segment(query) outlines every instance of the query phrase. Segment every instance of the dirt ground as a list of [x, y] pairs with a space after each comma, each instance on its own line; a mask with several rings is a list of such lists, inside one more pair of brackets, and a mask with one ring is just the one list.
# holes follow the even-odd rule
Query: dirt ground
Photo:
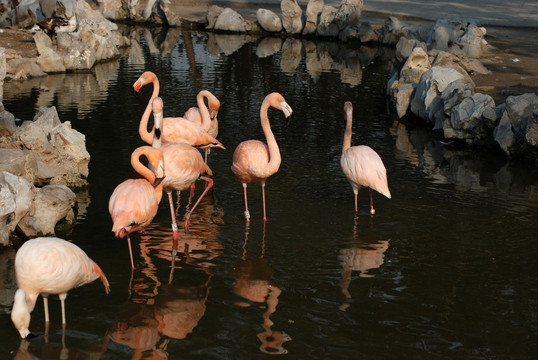
[[0, 29], [0, 46], [6, 49], [7, 54], [7, 58], [10, 59], [17, 55], [18, 55], [22, 58], [29, 58], [37, 56], [37, 49], [35, 43], [33, 39], [33, 35], [30, 31], [20, 30], [4, 29]]

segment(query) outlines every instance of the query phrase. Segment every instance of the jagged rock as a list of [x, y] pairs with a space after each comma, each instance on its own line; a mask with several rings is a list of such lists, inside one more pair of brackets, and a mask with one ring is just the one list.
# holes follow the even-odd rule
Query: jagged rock
[[427, 42], [430, 29], [424, 25], [415, 25], [405, 24], [395, 17], [389, 16], [379, 31], [379, 40], [382, 44], [389, 45], [396, 45], [401, 37], [405, 37], [409, 39], [415, 39], [421, 42]]
[[73, 209], [76, 202], [76, 196], [67, 186], [61, 185], [47, 185], [36, 192], [33, 203], [28, 212], [18, 223], [18, 227], [24, 235], [30, 238], [43, 235], [55, 235], [55, 228], [59, 221], [65, 220], [69, 223], [73, 223], [75, 219], [75, 215]]
[[25, 179], [7, 172], [2, 172], [0, 179], [0, 244], [5, 246], [9, 244], [9, 234], [13, 232], [17, 226], [19, 222], [29, 211], [34, 198], [34, 187]]
[[90, 47], [85, 44], [78, 42], [76, 42], [73, 47], [69, 48], [69, 49], [63, 59], [63, 61], [67, 70], [88, 70], [92, 68], [96, 62], [96, 56], [94, 51]]
[[423, 73], [431, 68], [428, 56], [424, 49], [420, 47], [415, 47], [407, 58], [400, 72], [400, 82], [409, 83], [418, 83], [420, 80]]
[[318, 23], [318, 17], [320, 16], [322, 9], [324, 5], [324, 0], [310, 0], [307, 5], [306, 10], [306, 18], [305, 25], [302, 32], [303, 35], [315, 34]]
[[[133, 18], [136, 13], [136, 10], [129, 6], [129, 7], [119, 5], [117, 0], [95, 0], [99, 5], [99, 9], [103, 16], [108, 19], [115, 20], [127, 20], [131, 18], [131, 14], [129, 10], [133, 10]], [[138, 21], [142, 21], [147, 19], [141, 19]]]
[[7, 72], [13, 80], [26, 80], [32, 78], [46, 76], [46, 73], [42, 71], [40, 67], [34, 59], [23, 58], [25, 59], [12, 59], [7, 62]]
[[362, 22], [359, 26], [358, 32], [359, 38], [361, 43], [376, 42], [380, 41], [379, 40], [379, 34], [369, 22]]
[[105, 30], [105, 36], [99, 35], [95, 33], [88, 25], [83, 25], [78, 32], [80, 32], [78, 40], [87, 46], [95, 52], [95, 61], [99, 62], [119, 57], [119, 53], [118, 49], [112, 40], [111, 33]]
[[37, 15], [40, 11], [40, 5], [38, 0], [29, 0], [22, 3], [15, 2], [16, 6], [12, 11], [11, 20], [11, 24], [20, 28], [26, 28], [33, 25], [37, 22]]
[[232, 32], [237, 32], [242, 33], [251, 31], [251, 25], [237, 12], [230, 8], [225, 8], [222, 12], [218, 17], [214, 26], [215, 30], [225, 31]]
[[300, 34], [303, 28], [302, 11], [296, 0], [281, 0], [282, 21], [283, 27], [288, 34]]
[[422, 48], [426, 54], [427, 49], [427, 45], [423, 42], [421, 42], [415, 39], [409, 39], [403, 36], [402, 36], [396, 45], [396, 50], [395, 55], [397, 60], [401, 62], [405, 61], [411, 54], [414, 48], [418, 46]]
[[445, 121], [444, 134], [445, 138], [453, 138], [468, 139], [472, 142], [482, 139], [491, 132], [492, 128], [488, 128], [488, 123], [482, 121], [482, 115], [486, 108], [494, 109], [495, 103], [491, 96], [479, 93], [477, 93], [469, 97], [464, 98], [459, 104], [455, 105], [452, 109], [450, 118]]
[[356, 27], [358, 26], [363, 7], [363, 0], [342, 0], [336, 12], [334, 20], [340, 31], [349, 26], [352, 27]]
[[528, 93], [518, 96], [511, 96], [507, 97], [505, 110], [498, 125], [494, 130], [494, 139], [499, 145], [506, 155], [511, 156], [519, 156], [523, 154], [525, 150], [526, 142], [525, 138], [529, 122], [531, 121], [530, 115], [538, 106], [538, 96], [534, 93]]
[[486, 29], [483, 27], [479, 27], [473, 24], [469, 24], [462, 35], [457, 38], [457, 43], [464, 52], [464, 53], [473, 58], [480, 58], [485, 51], [488, 44], [484, 37], [485, 37], [486, 33]]
[[449, 84], [443, 91], [441, 94], [441, 98], [444, 108], [444, 113], [447, 117], [451, 117], [452, 110], [455, 106], [461, 103], [465, 98], [472, 97], [475, 91], [473, 84], [463, 79], [457, 79]]
[[328, 5], [324, 5], [320, 16], [319, 23], [317, 29], [317, 35], [330, 37], [334, 37], [338, 36], [339, 30], [338, 25], [334, 23], [334, 20], [336, 15], [337, 9], [333, 7]]
[[525, 138], [530, 148], [530, 151], [535, 155], [533, 156], [538, 157], [538, 108], [536, 108], [529, 117], [527, 128], [525, 134]]
[[281, 50], [282, 44], [282, 39], [275, 37], [265, 37], [258, 43], [256, 51], [256, 55], [261, 58], [267, 57], [272, 55], [276, 53]]
[[438, 17], [429, 35], [429, 47], [445, 51], [461, 56], [480, 57], [488, 44], [484, 38], [486, 32], [485, 28], [478, 27], [474, 20], [452, 15], [443, 15]]
[[216, 5], [212, 5], [209, 9], [207, 14], [206, 17], [208, 24], [206, 25], [206, 29], [214, 29], [215, 24], [218, 18], [221, 14], [224, 9], [224, 8], [221, 7]]
[[278, 32], [282, 31], [282, 22], [278, 15], [270, 10], [264, 9], [258, 9], [256, 13], [258, 23], [263, 30], [270, 32]]
[[435, 122], [434, 114], [440, 111], [444, 114], [443, 105], [438, 97], [450, 83], [459, 79], [467, 80], [472, 83], [472, 81], [469, 77], [464, 75], [459, 71], [453, 68], [448, 67], [434, 66], [422, 74], [420, 81], [416, 88], [411, 104], [410, 109], [416, 116], [429, 122]]
[[338, 35], [338, 39], [343, 42], [345, 42], [359, 39], [359, 33], [357, 28], [355, 27], [347, 26], [347, 27], [340, 31]]
[[396, 105], [396, 109], [398, 117], [401, 118], [407, 113], [412, 96], [415, 89], [415, 84], [411, 83], [397, 83], [395, 94], [394, 96]]
[[0, 137], [9, 137], [13, 135], [16, 130], [15, 117], [10, 113], [4, 110], [5, 111], [0, 111]]

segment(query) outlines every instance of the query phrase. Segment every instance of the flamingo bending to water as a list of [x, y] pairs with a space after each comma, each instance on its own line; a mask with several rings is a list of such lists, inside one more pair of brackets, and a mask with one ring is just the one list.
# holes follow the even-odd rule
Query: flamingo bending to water
[[30, 335], [29, 326], [32, 312], [39, 294], [43, 297], [45, 317], [45, 322], [49, 324], [48, 294], [58, 294], [61, 302], [62, 318], [62, 325], [66, 325], [65, 306], [65, 301], [68, 291], [75, 288], [101, 278], [107, 295], [110, 291], [108, 280], [99, 266], [87, 256], [85, 252], [73, 243], [54, 237], [41, 237], [26, 241], [17, 252], [15, 259], [15, 270], [18, 289], [15, 294], [11, 317], [13, 323], [19, 332], [22, 339]]
[[268, 177], [269, 177], [277, 172], [281, 163], [281, 157], [278, 145], [271, 129], [267, 113], [269, 106], [283, 111], [285, 117], [291, 116], [292, 110], [281, 94], [274, 92], [265, 97], [260, 110], [260, 117], [262, 128], [266, 138], [267, 144], [257, 140], [248, 140], [239, 144], [235, 150], [233, 156], [233, 164], [231, 167], [232, 172], [236, 175], [243, 185], [245, 205], [245, 218], [248, 223], [250, 220], [250, 214], [248, 209], [247, 190], [247, 184], [253, 182], [260, 182], [262, 187], [263, 218], [266, 222], [265, 189], [265, 183]]
[[355, 198], [355, 212], [358, 212], [357, 199], [359, 190], [364, 187], [368, 187], [370, 191], [370, 213], [375, 215], [375, 210], [373, 204], [373, 189], [390, 199], [391, 195], [388, 187], [386, 169], [379, 155], [371, 148], [365, 145], [351, 146], [352, 126], [352, 120], [353, 106], [348, 100], [344, 105], [344, 109], [346, 121], [346, 126], [343, 144], [341, 160], [341, 167], [352, 187]]
[[[200, 125], [181, 117], [172, 118], [168, 117], [163, 119], [162, 128], [162, 142], [184, 142], [200, 148], [213, 147], [225, 148], [220, 142], [213, 137], [209, 135], [207, 131]], [[143, 141], [151, 145], [153, 141], [154, 133], [154, 128], [150, 131], [147, 130], [149, 115], [152, 105], [152, 100], [159, 96], [160, 86], [156, 75], [150, 71], [145, 71], [133, 85], [136, 92], [140, 91], [141, 87], [152, 82], [154, 87], [152, 95], [148, 103], [145, 114], [148, 111], [148, 117], [143, 116], [139, 125], [139, 133]], [[205, 105], [199, 110], [203, 119], [206, 115], [209, 119], [209, 111]]]
[[172, 191], [180, 191], [188, 189], [196, 180], [201, 179], [209, 183], [194, 205], [188, 212], [185, 219], [185, 231], [188, 231], [191, 214], [205, 195], [213, 187], [213, 180], [203, 174], [212, 175], [212, 171], [205, 162], [198, 150], [188, 144], [172, 142], [161, 144], [160, 130], [162, 123], [163, 102], [161, 98], [157, 97], [152, 102], [152, 106], [155, 122], [155, 136], [153, 142], [153, 147], [160, 149], [163, 154], [165, 171], [167, 175], [162, 184], [168, 195], [172, 221], [173, 237], [173, 256], [177, 253], [178, 242], [177, 239], [177, 225], [172, 195]]
[[[131, 156], [131, 163], [133, 167], [145, 179], [130, 179], [126, 180], [117, 186], [110, 198], [109, 203], [109, 212], [113, 221], [112, 231], [114, 232], [116, 237], [127, 237], [132, 269], [134, 265], [130, 238], [129, 234], [137, 231], [143, 232], [145, 226], [151, 222], [157, 213], [159, 203], [162, 197], [162, 181], [164, 177], [164, 165], [163, 156], [160, 150], [147, 146], [143, 146], [136, 149]], [[144, 156], [148, 159], [149, 167], [147, 167], [140, 162], [140, 156]]]

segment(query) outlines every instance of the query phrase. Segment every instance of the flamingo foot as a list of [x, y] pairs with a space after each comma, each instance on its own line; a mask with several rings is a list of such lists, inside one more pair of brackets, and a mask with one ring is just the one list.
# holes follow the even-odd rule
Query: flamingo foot
[[249, 222], [250, 222], [250, 214], [248, 210], [247, 209], [244, 213], [246, 221]]
[[184, 231], [187, 233], [189, 231], [190, 219], [190, 213], [186, 216], [184, 226]]

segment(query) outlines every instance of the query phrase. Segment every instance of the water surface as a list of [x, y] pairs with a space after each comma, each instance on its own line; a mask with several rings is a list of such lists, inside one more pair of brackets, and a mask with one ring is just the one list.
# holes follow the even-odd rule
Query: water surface
[[[21, 120], [31, 120], [40, 106], [56, 106], [61, 120], [84, 134], [91, 158], [88, 190], [78, 194], [80, 206], [77, 224], [66, 237], [85, 250], [105, 271], [113, 291], [108, 296], [98, 282], [70, 291], [67, 302], [68, 328], [61, 330], [59, 300], [51, 300], [51, 326], [46, 332], [41, 299], [32, 314], [31, 332], [36, 336], [22, 343], [9, 318], [13, 288], [13, 250], [2, 251], [4, 304], [0, 318], [0, 352], [6, 358], [30, 355], [40, 359], [121, 359], [144, 358], [194, 359], [254, 359], [279, 354], [295, 359], [508, 358], [532, 358], [538, 351], [537, 298], [538, 171], [532, 166], [443, 143], [423, 129], [396, 120], [385, 100], [385, 85], [392, 72], [393, 49], [380, 47], [350, 47], [335, 42], [270, 39], [153, 29], [135, 29], [128, 34], [136, 43], [117, 61], [97, 66], [91, 73], [53, 75], [20, 83], [4, 83], [4, 106]], [[195, 103], [195, 94], [203, 88], [212, 91], [221, 101], [219, 139], [227, 148], [212, 150], [208, 162], [214, 173], [214, 188], [192, 216], [190, 233], [180, 232], [180, 249], [189, 244], [190, 256], [179, 255], [171, 269], [171, 229], [167, 202], [163, 200], [157, 216], [145, 234], [133, 235], [136, 269], [131, 273], [126, 241], [114, 238], [107, 208], [109, 195], [122, 180], [138, 176], [128, 163], [132, 151], [143, 144], [138, 135], [138, 122], [152, 90], [149, 85], [136, 97], [131, 85], [145, 69], [155, 72], [160, 79], [165, 115], [180, 115]], [[263, 224], [260, 186], [248, 186], [252, 223], [244, 223], [242, 186], [230, 170], [233, 149], [244, 139], [263, 139], [258, 112], [265, 95], [278, 90], [295, 111], [289, 123], [277, 109], [268, 111], [283, 160], [279, 171], [266, 182], [268, 221]], [[367, 190], [359, 192], [359, 214], [354, 214], [353, 193], [339, 166], [344, 129], [344, 101], [354, 103], [353, 144], [368, 144], [380, 154], [387, 169], [392, 200], [374, 193], [376, 214], [370, 217]], [[187, 192], [181, 194], [180, 220], [191, 203]], [[195, 198], [204, 187], [198, 184]]]

